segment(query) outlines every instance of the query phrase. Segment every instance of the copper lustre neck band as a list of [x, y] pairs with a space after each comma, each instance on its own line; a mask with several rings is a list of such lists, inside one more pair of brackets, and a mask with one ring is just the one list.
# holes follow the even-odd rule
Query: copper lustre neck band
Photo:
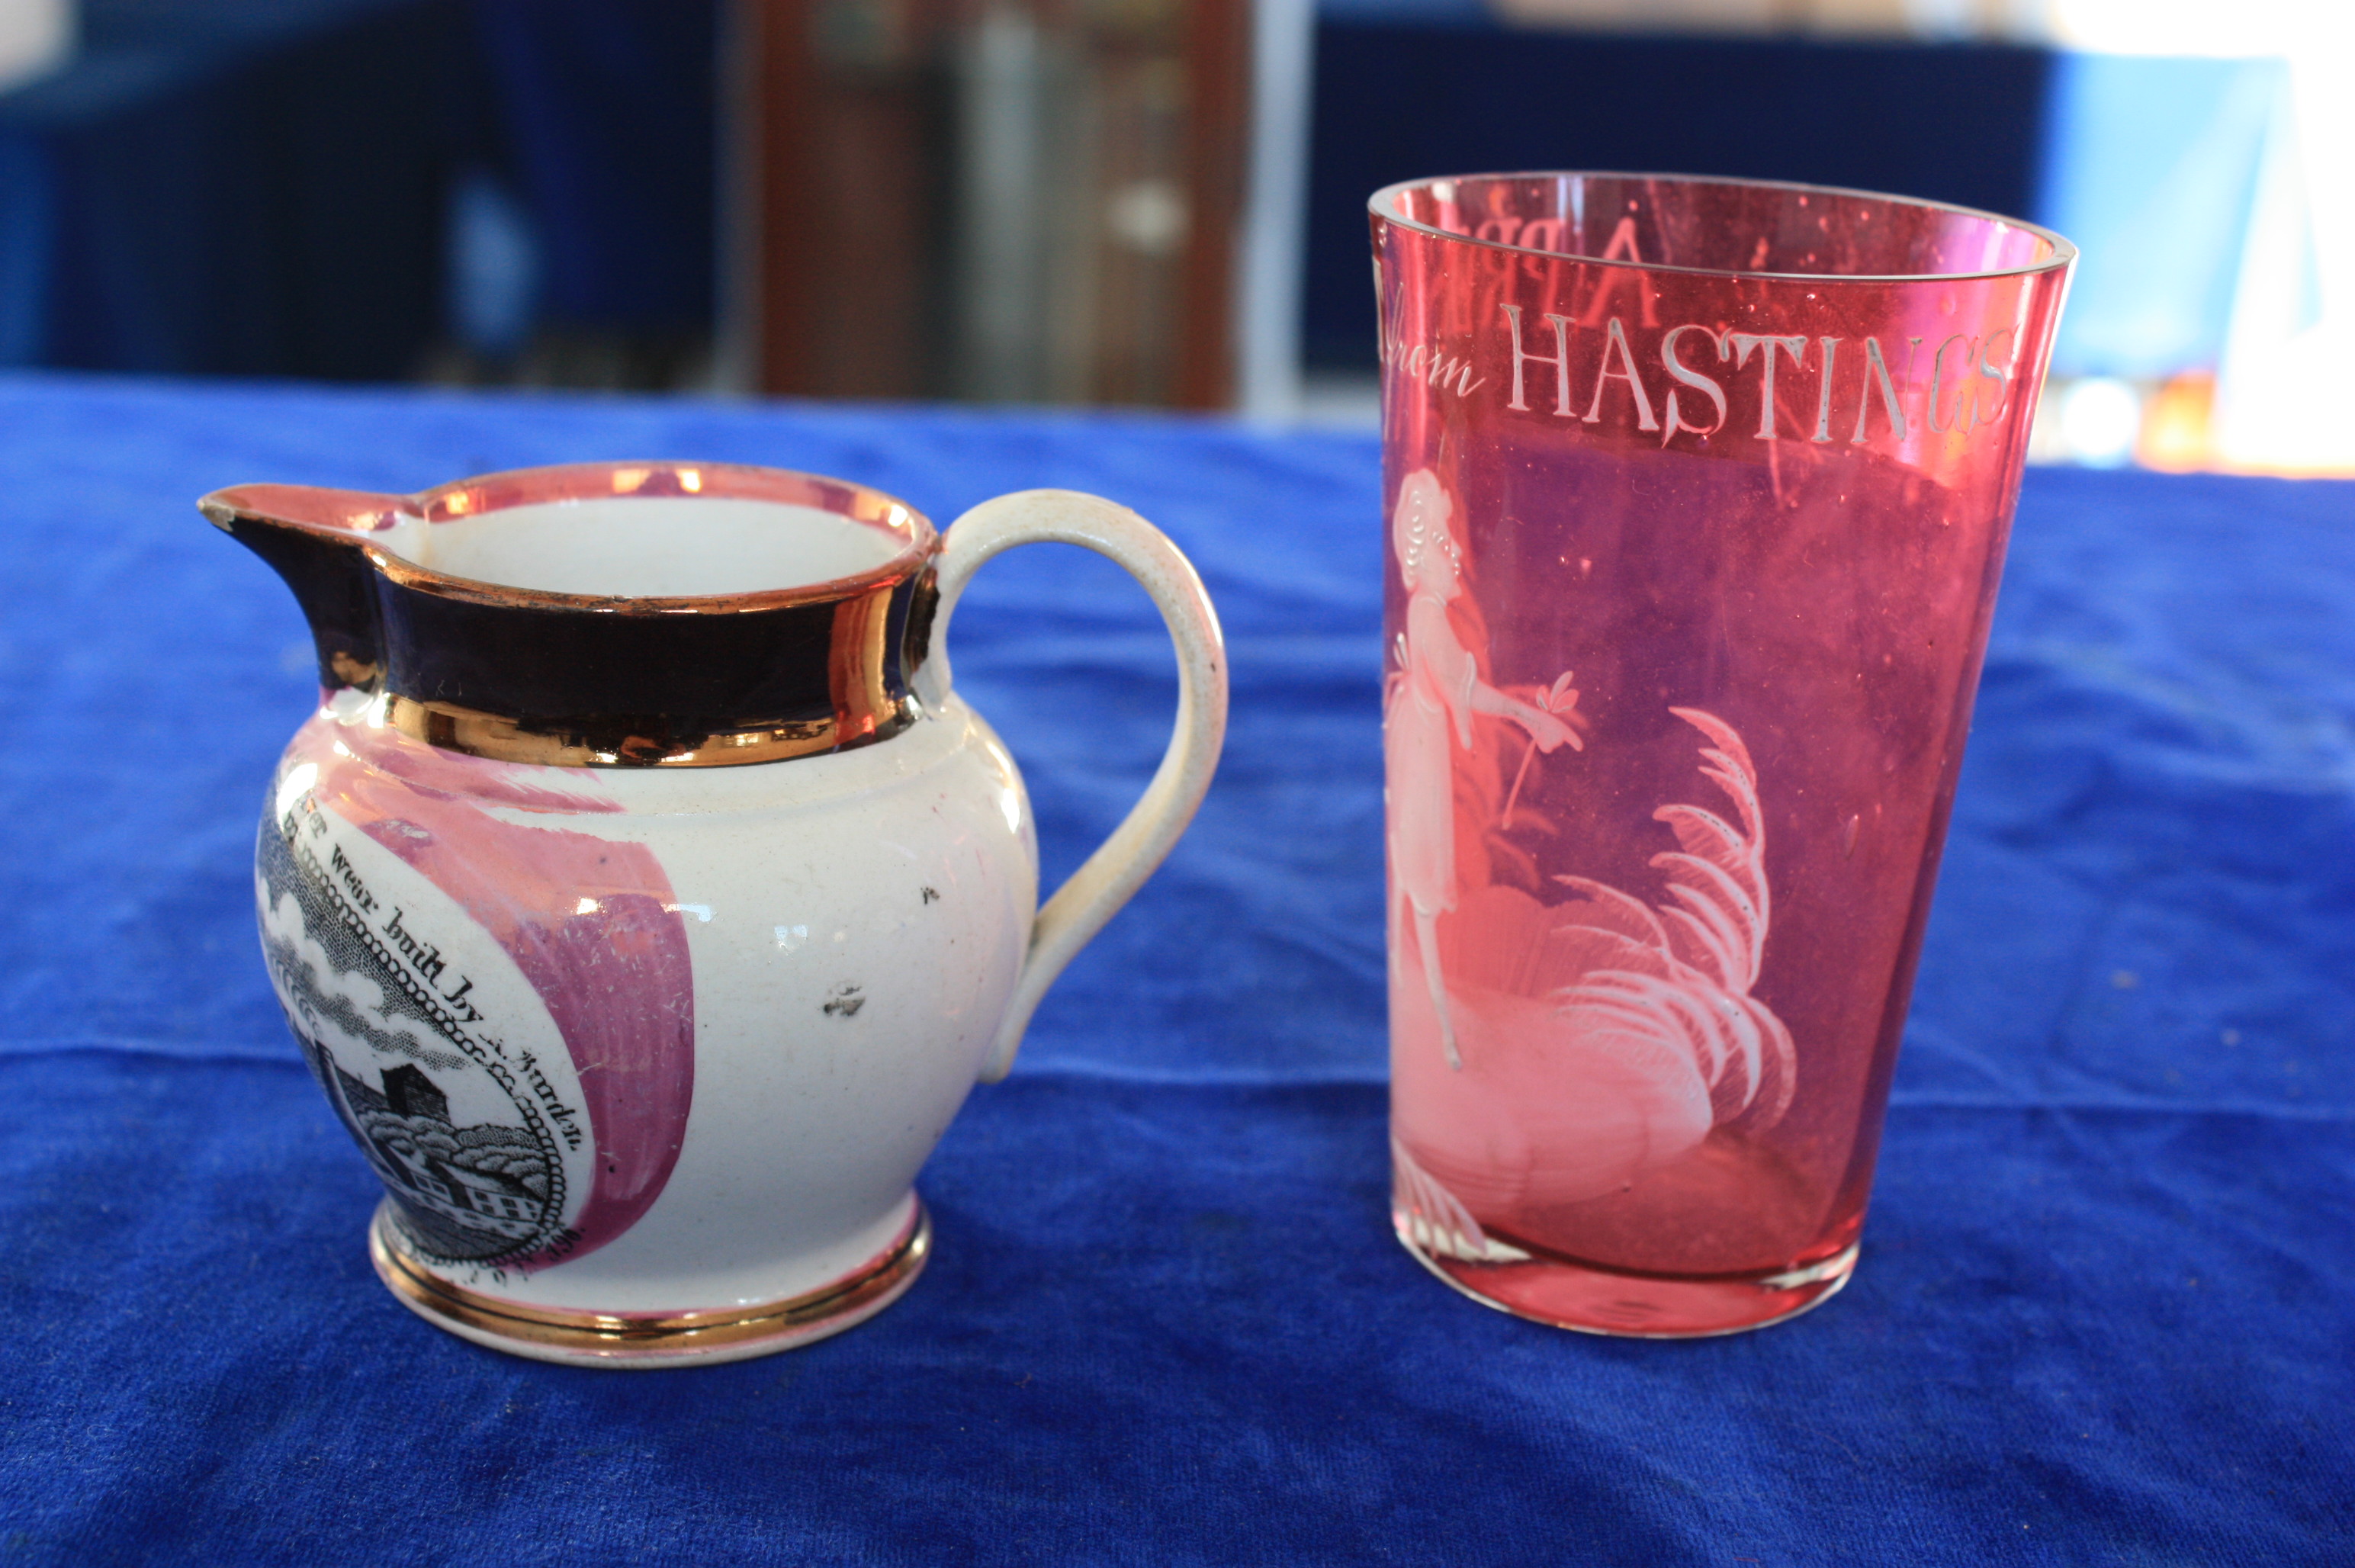
[[861, 734], [847, 736], [836, 718], [706, 731], [696, 735], [624, 733], [600, 737], [560, 727], [532, 726], [520, 720], [395, 694], [385, 700], [385, 723], [402, 733], [437, 748], [501, 762], [563, 767], [713, 767], [771, 763], [847, 750], [890, 738], [914, 720], [913, 704], [903, 699], [879, 721]]
[[[312, 625], [324, 691], [363, 697], [376, 720], [433, 747], [501, 762], [559, 767], [706, 767], [774, 763], [885, 741], [913, 721], [908, 682], [923, 656], [935, 593], [931, 568], [938, 538], [922, 516], [881, 494], [808, 475], [710, 464], [618, 464], [497, 475], [408, 498], [283, 486], [247, 486], [206, 497], [205, 515], [270, 561], [293, 591]], [[447, 577], [398, 558], [379, 544], [389, 530], [490, 517], [506, 507], [623, 496], [691, 496], [776, 506], [779, 528], [814, 509], [889, 538], [890, 558], [854, 573], [771, 591], [712, 596], [610, 598], [511, 588]]]

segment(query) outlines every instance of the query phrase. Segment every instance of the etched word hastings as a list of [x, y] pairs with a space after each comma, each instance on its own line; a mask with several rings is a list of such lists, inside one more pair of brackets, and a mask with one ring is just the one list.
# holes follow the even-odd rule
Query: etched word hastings
[[[1620, 316], [1606, 319], [1596, 351], [1582, 351], [1580, 326], [1566, 315], [1546, 313], [1540, 327], [1525, 322], [1522, 306], [1503, 302], [1503, 346], [1510, 357], [1508, 410], [1595, 424], [1633, 415], [1637, 431], [1657, 433], [1663, 444], [1682, 432], [1706, 438], [1730, 427], [1769, 442], [1789, 433], [1817, 443], [1864, 444], [1878, 429], [1902, 443], [1923, 427], [1938, 435], [1966, 435], [1999, 419], [2010, 389], [2016, 334], [2008, 326], [1982, 337], [1955, 333], [1927, 354], [1929, 379], [1925, 389], [1916, 379], [1924, 357], [1923, 336], [1908, 336], [1885, 348], [1881, 338], [1747, 333], [1692, 323], [1662, 330], [1643, 365]], [[1754, 400], [1755, 421], [1737, 423], [1732, 399]], [[1590, 359], [1593, 375], [1574, 377], [1573, 364]], [[1799, 398], [1791, 398], [1792, 376], [1804, 379]], [[1797, 413], [1786, 426], [1777, 414], [1787, 406]], [[1785, 372], [1784, 392], [1778, 397], [1777, 367]], [[1471, 390], [1467, 369], [1455, 384]], [[1573, 390], [1588, 391], [1582, 406]]]

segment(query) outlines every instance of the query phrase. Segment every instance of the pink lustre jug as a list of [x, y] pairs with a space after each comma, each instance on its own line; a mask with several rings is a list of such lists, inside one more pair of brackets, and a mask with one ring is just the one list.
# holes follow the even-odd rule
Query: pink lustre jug
[[[206, 496], [203, 513], [279, 571], [312, 623], [324, 698], [282, 758], [260, 830], [256, 888], [266, 964], [295, 1036], [329, 1100], [389, 1189], [368, 1234], [377, 1270], [402, 1303], [466, 1339], [544, 1360], [640, 1367], [760, 1355], [840, 1330], [888, 1306], [922, 1269], [930, 1231], [911, 1180], [975, 1081], [1003, 1076], [1043, 989], [1168, 852], [1204, 794], [1224, 734], [1226, 674], [1216, 616], [1184, 557], [1136, 515], [1095, 497], [1043, 490], [1002, 497], [972, 510], [943, 536], [900, 502], [856, 484], [739, 465], [646, 463], [580, 464], [466, 479], [411, 497], [255, 485]], [[1178, 651], [1177, 732], [1144, 800], [1042, 912], [1031, 813], [1015, 764], [990, 728], [953, 692], [943, 639], [971, 572], [1009, 545], [1049, 539], [1094, 548], [1134, 573], [1160, 607]]]

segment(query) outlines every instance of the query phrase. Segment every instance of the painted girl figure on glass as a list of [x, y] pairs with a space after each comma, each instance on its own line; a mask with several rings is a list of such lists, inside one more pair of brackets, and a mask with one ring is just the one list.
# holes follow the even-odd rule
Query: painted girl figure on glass
[[1410, 918], [1450, 1068], [1463, 1067], [1436, 937], [1438, 915], [1455, 907], [1459, 891], [1455, 854], [1455, 749], [1471, 750], [1475, 715], [1491, 715], [1519, 725], [1541, 752], [1583, 746], [1571, 721], [1573, 691], [1557, 713], [1514, 697], [1483, 681], [1481, 668], [1487, 649], [1467, 646], [1447, 608], [1463, 591], [1463, 547], [1454, 532], [1455, 507], [1436, 475], [1425, 467], [1402, 481], [1393, 516], [1393, 547], [1410, 600], [1398, 651], [1401, 672], [1390, 693], [1385, 716], [1391, 869], [1395, 893]]

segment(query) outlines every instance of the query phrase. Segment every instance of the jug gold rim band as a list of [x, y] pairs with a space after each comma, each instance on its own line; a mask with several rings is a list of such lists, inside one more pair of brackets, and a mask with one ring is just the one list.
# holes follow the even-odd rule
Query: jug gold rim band
[[502, 762], [563, 767], [725, 766], [769, 763], [851, 749], [891, 737], [913, 720], [913, 706], [905, 699], [887, 710], [867, 733], [847, 736], [836, 717], [707, 732], [692, 738], [660, 739], [629, 734], [612, 740], [592, 740], [578, 733], [530, 728], [525, 720], [447, 703], [389, 693], [383, 699], [384, 723], [403, 734], [437, 748]]
[[[282, 485], [250, 485], [213, 493], [198, 504], [205, 515], [270, 564], [292, 589], [311, 626], [324, 699], [343, 718], [365, 703], [368, 720], [436, 747], [504, 763], [567, 767], [722, 766], [763, 763], [826, 754], [885, 740], [913, 722], [906, 683], [927, 657], [940, 539], [924, 517], [880, 493], [809, 475], [720, 464], [594, 464], [490, 475], [409, 497]], [[812, 509], [890, 538], [890, 560], [813, 583], [710, 595], [621, 597], [526, 588], [448, 576], [392, 552], [387, 531], [496, 516], [503, 509], [624, 495], [759, 502]]]
[[569, 1352], [617, 1359], [685, 1357], [757, 1341], [805, 1338], [812, 1329], [882, 1304], [910, 1284], [928, 1259], [931, 1237], [930, 1215], [919, 1199], [904, 1229], [889, 1247], [853, 1275], [816, 1291], [741, 1307], [666, 1313], [602, 1313], [518, 1304], [474, 1292], [427, 1273], [401, 1245], [382, 1206], [368, 1227], [370, 1257], [382, 1282], [420, 1314], [496, 1337]]
[[[581, 611], [636, 617], [747, 613], [831, 602], [918, 576], [940, 549], [939, 535], [925, 515], [893, 496], [863, 485], [791, 470], [724, 463], [661, 460], [579, 463], [504, 471], [456, 480], [409, 496], [277, 484], [246, 484], [214, 490], [197, 503], [208, 521], [235, 535], [240, 523], [332, 539], [360, 548], [384, 581], [438, 597], [494, 607]], [[568, 503], [610, 496], [734, 499], [807, 507], [889, 532], [898, 543], [890, 560], [826, 581], [737, 592], [654, 596], [619, 595], [536, 589], [465, 578], [419, 563], [383, 547], [379, 537], [404, 520], [432, 525], [485, 517], [512, 507]]]

